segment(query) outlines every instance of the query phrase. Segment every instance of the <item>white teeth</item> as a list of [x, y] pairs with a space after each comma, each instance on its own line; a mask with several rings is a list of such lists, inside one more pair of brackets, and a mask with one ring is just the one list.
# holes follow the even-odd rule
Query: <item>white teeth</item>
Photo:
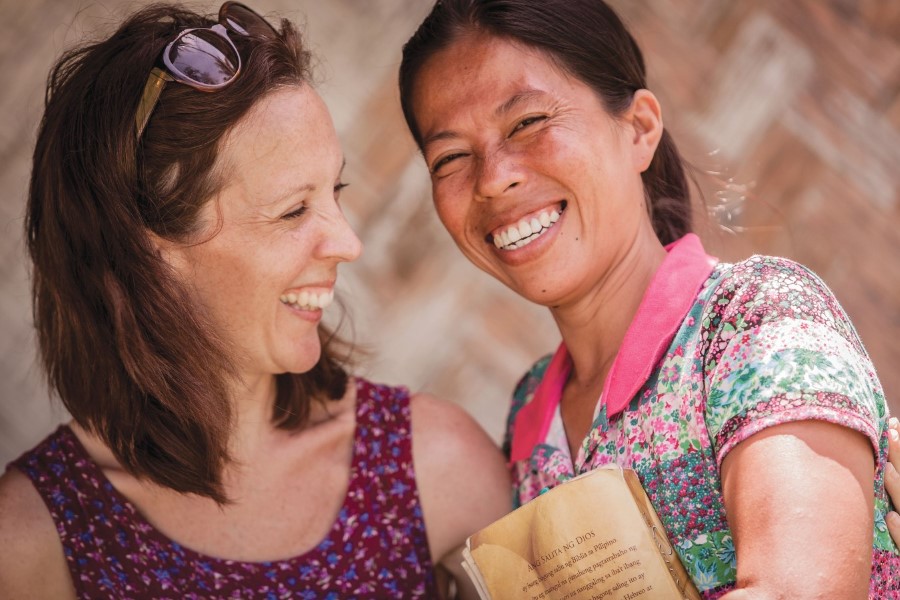
[[493, 243], [499, 249], [510, 250], [520, 248], [529, 244], [542, 235], [555, 223], [560, 219], [560, 213], [555, 209], [549, 212], [543, 211], [538, 215], [528, 219], [524, 219], [502, 231], [495, 233], [493, 237]]
[[518, 230], [522, 238], [526, 238], [534, 233], [531, 228], [530, 224], [526, 221], [521, 221], [518, 225]]
[[335, 291], [332, 290], [318, 294], [307, 291], [303, 291], [298, 294], [291, 293], [280, 296], [281, 302], [292, 306], [301, 310], [311, 310], [324, 309], [330, 305], [333, 301]]

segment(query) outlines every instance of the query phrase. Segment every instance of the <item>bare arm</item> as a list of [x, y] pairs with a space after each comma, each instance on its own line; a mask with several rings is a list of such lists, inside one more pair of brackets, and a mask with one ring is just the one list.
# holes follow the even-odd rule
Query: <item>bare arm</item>
[[870, 442], [860, 433], [827, 422], [802, 421], [774, 426], [754, 435], [734, 448], [724, 459], [721, 470], [724, 500], [738, 560], [737, 589], [723, 597], [729, 600], [784, 598], [799, 600], [805, 598], [866, 598], [871, 571], [874, 503], [873, 497], [874, 459]]
[[900, 505], [900, 468], [900, 420], [891, 417], [889, 436], [889, 462], [886, 466], [885, 475], [885, 487], [892, 500], [895, 510], [888, 513], [886, 520], [889, 531], [895, 543], [900, 545], [900, 515], [896, 510]]
[[75, 598], [75, 592], [55, 525], [44, 503], [26, 476], [17, 470], [11, 469], [0, 478], [0, 597], [22, 599], [56, 599]]
[[511, 508], [511, 486], [505, 463], [498, 449], [483, 430], [462, 408], [426, 395], [417, 395], [412, 400], [413, 452], [417, 482], [433, 561], [445, 567], [456, 580], [459, 598], [477, 600], [478, 596], [461, 567], [460, 551], [467, 537], [507, 513]]

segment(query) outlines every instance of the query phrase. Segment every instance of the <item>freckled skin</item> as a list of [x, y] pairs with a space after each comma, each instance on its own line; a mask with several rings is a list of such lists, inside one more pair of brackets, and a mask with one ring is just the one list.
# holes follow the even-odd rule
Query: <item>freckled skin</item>
[[[423, 153], [432, 176], [433, 200], [438, 215], [460, 249], [474, 264], [528, 300], [549, 307], [573, 359], [573, 375], [565, 389], [561, 407], [568, 439], [581, 440], [588, 429], [599, 389], [650, 281], [665, 256], [646, 209], [641, 174], [648, 168], [662, 133], [661, 111], [655, 97], [647, 90], [636, 91], [629, 107], [616, 116], [609, 115], [597, 93], [538, 50], [486, 34], [475, 34], [459, 39], [425, 63], [413, 91], [412, 105], [423, 143]], [[510, 252], [498, 249], [486, 238], [527, 214], [564, 206], [558, 222], [528, 245]]]
[[[477, 266], [529, 300], [548, 306], [564, 306], [575, 303], [604, 286], [615, 267], [623, 263], [626, 252], [657, 254], [660, 247], [651, 229], [643, 201], [641, 173], [646, 167], [641, 156], [636, 156], [630, 126], [610, 116], [592, 89], [564, 72], [538, 51], [488, 35], [463, 38], [431, 58], [421, 72], [413, 98], [416, 120], [426, 142], [423, 154], [432, 173], [433, 197], [438, 215], [463, 253]], [[544, 236], [526, 247], [528, 260], [515, 260], [485, 240], [492, 226], [499, 226], [499, 215], [513, 216], [527, 208], [535, 210], [564, 199], [567, 207], [560, 221]], [[527, 98], [502, 114], [497, 111], [509, 98], [527, 90]], [[452, 132], [432, 142], [428, 138], [443, 132]]]
[[320, 97], [308, 85], [279, 91], [260, 101], [228, 137], [220, 161], [227, 183], [220, 195], [205, 205], [201, 217], [208, 233], [218, 232], [196, 245], [171, 246], [166, 250], [170, 261], [189, 283], [200, 304], [206, 306], [231, 347], [237, 351], [242, 377], [247, 384], [279, 372], [307, 372], [318, 360], [321, 352], [316, 322], [299, 317], [279, 301], [287, 290], [307, 286], [335, 281], [338, 263], [355, 259], [361, 251], [361, 244], [346, 222], [337, 201], [343, 157], [330, 115]]

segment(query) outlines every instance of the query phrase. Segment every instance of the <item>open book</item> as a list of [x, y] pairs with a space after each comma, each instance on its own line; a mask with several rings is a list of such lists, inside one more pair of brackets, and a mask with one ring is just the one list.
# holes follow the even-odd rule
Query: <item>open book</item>
[[566, 600], [579, 599], [600, 600], [701, 599], [669, 542], [661, 523], [634, 471], [614, 467], [594, 470], [571, 480], [543, 494], [470, 537], [463, 552], [463, 566], [477, 587], [482, 600]]

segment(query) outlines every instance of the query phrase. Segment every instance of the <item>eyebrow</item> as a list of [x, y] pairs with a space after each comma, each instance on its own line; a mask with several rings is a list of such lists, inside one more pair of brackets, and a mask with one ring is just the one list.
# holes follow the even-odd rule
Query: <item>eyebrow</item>
[[[546, 92], [532, 88], [528, 88], [514, 94], [495, 109], [494, 114], [495, 117], [501, 117], [507, 114], [519, 106], [528, 102], [547, 96]], [[443, 140], [460, 137], [459, 133], [453, 130], [444, 130], [429, 136], [422, 142], [422, 147], [425, 148], [432, 143]]]
[[[280, 195], [274, 200], [268, 203], [270, 205], [276, 205], [283, 202], [292, 197], [307, 192], [314, 191], [317, 187], [311, 183], [306, 183], [294, 188], [290, 188], [284, 193]], [[342, 175], [347, 163], [346, 158], [342, 156], [342, 164], [339, 173], [339, 178]]]
[[444, 130], [429, 136], [423, 141], [422, 146], [423, 150], [431, 144], [435, 142], [440, 141], [447, 139], [452, 139], [460, 137], [460, 134], [458, 132], [451, 130]]
[[529, 88], [516, 93], [502, 104], [495, 110], [495, 116], [499, 117], [507, 114], [520, 105], [547, 96], [546, 92], [537, 89]]

